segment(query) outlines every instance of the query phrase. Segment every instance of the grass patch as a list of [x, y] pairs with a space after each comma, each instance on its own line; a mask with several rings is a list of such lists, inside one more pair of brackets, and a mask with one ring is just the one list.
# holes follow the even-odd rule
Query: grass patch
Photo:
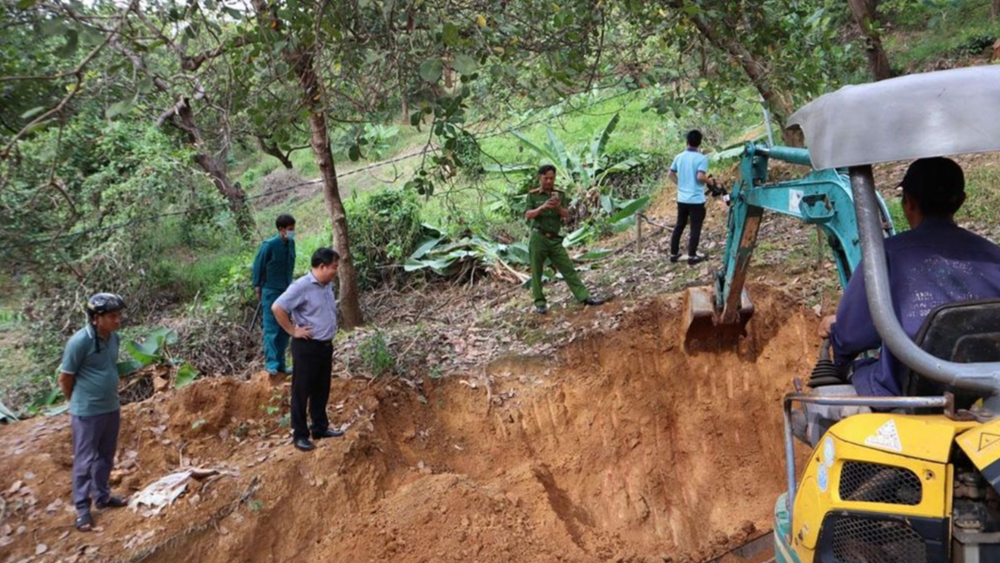
[[1000, 20], [991, 20], [989, 13], [989, 0], [935, 4], [927, 3], [911, 6], [894, 18], [899, 24], [899, 30], [887, 37], [885, 43], [890, 62], [896, 69], [908, 72], [917, 71], [938, 60], [944, 59], [948, 60], [979, 56], [1000, 34]]
[[957, 214], [958, 222], [969, 221], [980, 223], [997, 224], [997, 211], [1000, 207], [1000, 174], [998, 174], [998, 162], [996, 158], [991, 161], [980, 166], [966, 168], [966, 202]]
[[212, 255], [203, 255], [196, 261], [186, 264], [176, 264], [175, 278], [180, 295], [186, 298], [192, 298], [199, 294], [209, 294], [228, 274], [231, 268], [241, 260], [239, 256], [221, 250]]
[[901, 198], [897, 197], [893, 197], [885, 201], [896, 233], [900, 233], [909, 229], [909, 225], [905, 217], [902, 207]]

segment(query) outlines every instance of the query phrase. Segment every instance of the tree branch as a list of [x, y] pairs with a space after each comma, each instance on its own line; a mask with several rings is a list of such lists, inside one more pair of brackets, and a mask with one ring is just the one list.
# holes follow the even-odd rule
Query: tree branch
[[130, 4], [121, 11], [118, 21], [112, 31], [106, 34], [104, 40], [92, 49], [73, 71], [68, 74], [76, 77], [76, 82], [65, 97], [61, 100], [57, 106], [41, 114], [26, 125], [13, 137], [0, 154], [0, 162], [8, 157], [13, 146], [23, 137], [38, 125], [55, 115], [60, 114], [69, 102], [83, 89], [84, 71], [89, 63], [118, 35], [127, 18], [127, 14], [138, 5], [138, 0], [131, 0]]

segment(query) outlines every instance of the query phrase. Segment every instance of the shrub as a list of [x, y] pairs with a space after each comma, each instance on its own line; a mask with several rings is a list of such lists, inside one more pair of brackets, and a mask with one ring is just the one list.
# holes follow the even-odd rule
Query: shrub
[[671, 163], [671, 158], [664, 154], [650, 154], [634, 149], [621, 149], [608, 153], [607, 162], [612, 164], [632, 159], [640, 163], [628, 170], [609, 175], [605, 182], [610, 189], [610, 195], [621, 198], [632, 199], [650, 195], [661, 186]]
[[997, 38], [995, 35], [987, 34], [975, 34], [968, 37], [954, 48], [955, 53], [959, 55], [977, 56], [982, 54], [992, 47]]
[[366, 198], [352, 198], [348, 203], [350, 208], [347, 213], [354, 263], [358, 271], [359, 285], [363, 288], [371, 288], [395, 281], [403, 263], [416, 247], [421, 237], [420, 208], [416, 195], [404, 190], [385, 190], [371, 195]]
[[361, 363], [365, 370], [374, 377], [379, 377], [394, 372], [396, 365], [396, 361], [394, 356], [388, 347], [384, 335], [381, 331], [376, 331], [361, 342], [357, 348]]

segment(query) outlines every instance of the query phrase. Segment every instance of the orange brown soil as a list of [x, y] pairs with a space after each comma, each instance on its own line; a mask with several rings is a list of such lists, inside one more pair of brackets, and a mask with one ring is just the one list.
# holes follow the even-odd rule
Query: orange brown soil
[[124, 409], [115, 490], [131, 492], [182, 466], [214, 467], [231, 473], [191, 484], [187, 493], [159, 516], [145, 518], [128, 510], [97, 513], [99, 533], [75, 533], [69, 504], [70, 442], [67, 417], [39, 418], [0, 429], [0, 490], [5, 502], [0, 561], [222, 561], [573, 562], [702, 561], [770, 528], [771, 508], [784, 483], [780, 397], [791, 387], [791, 377], [808, 373], [815, 349], [815, 316], [774, 291], [758, 295], [757, 313], [740, 345], [684, 354], [679, 348], [680, 299], [646, 300], [616, 328], [577, 339], [554, 358], [512, 358], [492, 363], [470, 378], [427, 379], [417, 391], [397, 381], [335, 381], [330, 403], [332, 420], [352, 423], [345, 438], [325, 441], [311, 454], [293, 450], [280, 420], [288, 389], [261, 375], [246, 383], [228, 379], [209, 379]]

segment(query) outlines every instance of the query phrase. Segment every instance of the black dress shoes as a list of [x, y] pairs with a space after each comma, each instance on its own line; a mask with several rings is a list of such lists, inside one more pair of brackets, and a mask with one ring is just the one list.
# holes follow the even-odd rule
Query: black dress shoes
[[294, 447], [299, 450], [306, 452], [314, 450], [316, 446], [307, 438], [298, 438], [293, 441]]
[[340, 437], [344, 435], [344, 431], [337, 429], [333, 429], [329, 428], [325, 430], [318, 432], [313, 432], [312, 435], [313, 438], [318, 440], [319, 439]]

